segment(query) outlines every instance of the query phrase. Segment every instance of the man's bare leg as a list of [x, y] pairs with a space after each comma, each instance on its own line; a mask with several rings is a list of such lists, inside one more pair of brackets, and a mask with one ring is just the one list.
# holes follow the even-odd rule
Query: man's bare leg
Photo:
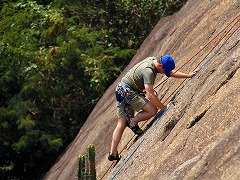
[[127, 120], [126, 118], [121, 118], [117, 120], [119, 121], [118, 122], [116, 127], [113, 133], [111, 146], [110, 153], [111, 155], [116, 156], [117, 154], [117, 148], [120, 141], [125, 128], [126, 128], [126, 124]]
[[138, 122], [147, 120], [154, 116], [157, 112], [157, 108], [156, 107], [153, 103], [149, 102], [147, 104], [143, 106], [142, 111], [139, 112], [135, 117], [131, 119], [131, 123], [130, 124], [131, 126], [135, 126]]
[[[127, 120], [126, 118], [119, 118], [118, 121], [117, 125], [113, 133], [110, 154], [115, 156], [117, 153], [117, 148], [120, 141], [125, 128], [126, 128], [126, 124]], [[142, 111], [137, 114], [134, 118], [132, 118], [130, 126], [135, 126], [138, 122], [147, 120], [154, 116], [157, 112], [157, 109], [155, 105], [154, 105], [150, 102], [148, 102], [142, 109]]]

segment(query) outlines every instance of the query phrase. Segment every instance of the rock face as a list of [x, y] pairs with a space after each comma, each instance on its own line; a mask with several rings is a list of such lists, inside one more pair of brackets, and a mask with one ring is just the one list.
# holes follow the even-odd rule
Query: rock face
[[[46, 175], [45, 179], [53, 180], [58, 179], [76, 179], [77, 169], [77, 158], [80, 153], [85, 153], [87, 144], [94, 144], [96, 149], [97, 179], [129, 179], [153, 180], [186, 179], [227, 179], [236, 180], [240, 179], [240, 59], [240, 0], [189, 0], [179, 12], [170, 17], [162, 19], [156, 26], [142, 45], [128, 66], [116, 81], [101, 98], [77, 136], [64, 153]], [[170, 53], [175, 59], [177, 68], [183, 66], [179, 71], [188, 72], [196, 68], [200, 68], [199, 72], [194, 78], [186, 80], [180, 85], [182, 79], [171, 78], [161, 84], [166, 78], [160, 74], [155, 81], [159, 98], [164, 102], [169, 103], [174, 94], [175, 106], [170, 103], [169, 109], [165, 111], [164, 115], [148, 121], [144, 127], [148, 128], [147, 132], [135, 142], [131, 141], [122, 152], [122, 158], [116, 167], [108, 171], [107, 170], [111, 164], [107, 159], [111, 141], [112, 133], [116, 125], [116, 110], [114, 92], [117, 83], [130, 67], [149, 56], [158, 56]], [[134, 134], [126, 128], [119, 146], [119, 152], [124, 148]]]

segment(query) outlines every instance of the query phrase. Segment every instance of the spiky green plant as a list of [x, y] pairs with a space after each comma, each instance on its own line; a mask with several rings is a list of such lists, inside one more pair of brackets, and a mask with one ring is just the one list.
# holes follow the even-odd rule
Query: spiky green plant
[[78, 160], [78, 177], [80, 180], [84, 179], [85, 173], [85, 155], [80, 154]]
[[96, 180], [96, 175], [95, 158], [95, 148], [93, 144], [91, 144], [87, 146], [87, 151], [85, 155], [80, 154], [78, 160], [78, 179], [81, 180]]
[[92, 180], [96, 180], [96, 175], [95, 160], [95, 148], [93, 144], [91, 144], [87, 146], [87, 150], [89, 161], [89, 171], [91, 179]]

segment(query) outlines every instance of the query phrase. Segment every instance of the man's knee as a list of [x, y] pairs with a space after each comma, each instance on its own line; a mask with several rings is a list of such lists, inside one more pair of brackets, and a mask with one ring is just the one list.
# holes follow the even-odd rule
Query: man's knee
[[155, 107], [153, 108], [152, 108], [150, 112], [149, 112], [153, 118], [154, 114], [155, 116], [157, 112], [157, 108]]
[[126, 124], [127, 120], [124, 116], [124, 118], [119, 118], [118, 121], [118, 125], [117, 123], [118, 128], [125, 129], [126, 128]]
[[154, 117], [152, 116], [156, 115], [157, 111], [157, 107], [153, 104], [150, 102], [149, 102], [145, 105], [144, 109], [147, 113], [148, 112], [151, 117]]

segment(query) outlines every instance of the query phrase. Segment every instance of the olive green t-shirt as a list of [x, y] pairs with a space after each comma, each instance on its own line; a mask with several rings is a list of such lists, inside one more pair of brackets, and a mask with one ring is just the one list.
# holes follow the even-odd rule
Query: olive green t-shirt
[[[145, 88], [144, 87], [144, 84], [151, 84], [153, 85], [157, 74], [155, 69], [154, 66], [153, 60], [157, 59], [155, 58], [157, 57], [149, 57], [145, 59], [137, 64], [127, 72], [127, 74], [123, 77], [122, 82], [128, 85], [131, 89], [135, 91], [139, 91], [140, 88], [142, 92]], [[134, 80], [138, 88], [135, 86], [133, 81], [132, 78], [133, 74], [134, 76]]]

